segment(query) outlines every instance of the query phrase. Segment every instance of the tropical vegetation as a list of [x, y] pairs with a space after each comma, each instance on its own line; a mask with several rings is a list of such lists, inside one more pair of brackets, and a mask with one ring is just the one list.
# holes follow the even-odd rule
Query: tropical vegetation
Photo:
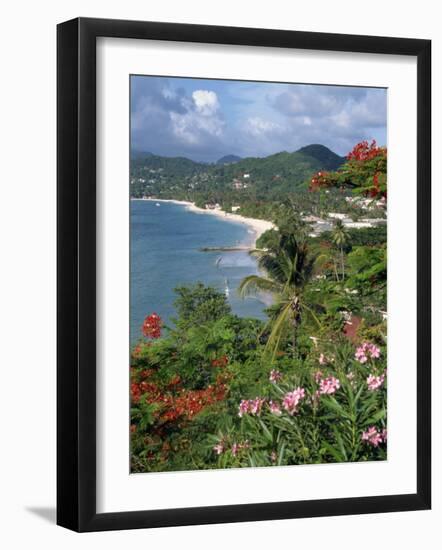
[[[141, 328], [140, 338], [131, 353], [131, 472], [143, 472], [384, 460], [387, 456], [387, 341], [386, 310], [387, 260], [385, 227], [348, 229], [337, 219], [331, 230], [314, 237], [295, 203], [286, 200], [272, 209], [275, 228], [262, 235], [251, 254], [257, 259], [259, 274], [246, 277], [239, 287], [243, 295], [264, 293], [272, 297], [265, 321], [234, 316], [224, 293], [200, 283], [176, 288], [175, 308], [177, 317], [167, 326], [156, 312], [149, 312]], [[386, 201], [386, 149], [359, 143], [334, 172], [310, 175], [312, 203], [327, 190], [332, 195], [344, 186], [354, 196]]]

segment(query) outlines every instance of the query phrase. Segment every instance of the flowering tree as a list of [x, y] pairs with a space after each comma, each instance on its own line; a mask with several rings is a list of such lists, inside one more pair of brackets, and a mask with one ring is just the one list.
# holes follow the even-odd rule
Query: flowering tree
[[359, 142], [347, 156], [344, 164], [337, 172], [329, 172], [321, 171], [315, 174], [311, 179], [309, 189], [313, 191], [323, 188], [335, 187], [352, 189], [355, 194], [379, 200], [387, 198], [387, 147], [378, 147], [374, 139], [370, 144], [366, 141]]
[[142, 330], [143, 335], [148, 338], [156, 339], [161, 337], [162, 320], [158, 314], [154, 313], [146, 317], [143, 323]]

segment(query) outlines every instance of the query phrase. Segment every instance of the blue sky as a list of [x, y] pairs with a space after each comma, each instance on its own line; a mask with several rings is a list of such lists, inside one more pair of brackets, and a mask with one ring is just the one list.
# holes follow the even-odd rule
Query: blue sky
[[227, 154], [235, 154], [242, 157], [253, 156], [265, 156], [281, 151], [293, 151], [315, 142], [322, 144], [344, 156], [358, 141], [376, 139], [379, 145], [386, 145], [387, 103], [387, 91], [383, 89], [350, 87], [176, 78], [165, 77], [131, 76], [131, 142], [133, 151], [148, 151], [158, 155], [171, 156], [183, 156], [199, 161], [211, 162]]

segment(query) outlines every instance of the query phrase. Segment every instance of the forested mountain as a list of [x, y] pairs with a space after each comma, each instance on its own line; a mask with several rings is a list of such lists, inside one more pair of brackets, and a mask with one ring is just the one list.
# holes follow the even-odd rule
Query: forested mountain
[[235, 155], [229, 154], [231, 155], [226, 155], [219, 159], [218, 160], [216, 163], [216, 164], [220, 165], [237, 163], [238, 161], [242, 160], [241, 157]]

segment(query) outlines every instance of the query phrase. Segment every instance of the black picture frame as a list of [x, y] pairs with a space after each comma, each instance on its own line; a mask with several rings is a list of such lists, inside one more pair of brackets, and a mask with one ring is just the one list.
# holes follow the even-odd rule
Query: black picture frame
[[[79, 532], [265, 520], [419, 510], [429, 509], [431, 505], [431, 388], [430, 357], [431, 219], [431, 41], [416, 39], [346, 35], [182, 24], [80, 18], [58, 24], [57, 99], [58, 260], [57, 273], [58, 282], [57, 423], [57, 524]], [[96, 37], [108, 37], [270, 47], [412, 56], [417, 57], [417, 227], [417, 477], [417, 493], [366, 497], [234, 505], [108, 513], [96, 513], [96, 251]]]

